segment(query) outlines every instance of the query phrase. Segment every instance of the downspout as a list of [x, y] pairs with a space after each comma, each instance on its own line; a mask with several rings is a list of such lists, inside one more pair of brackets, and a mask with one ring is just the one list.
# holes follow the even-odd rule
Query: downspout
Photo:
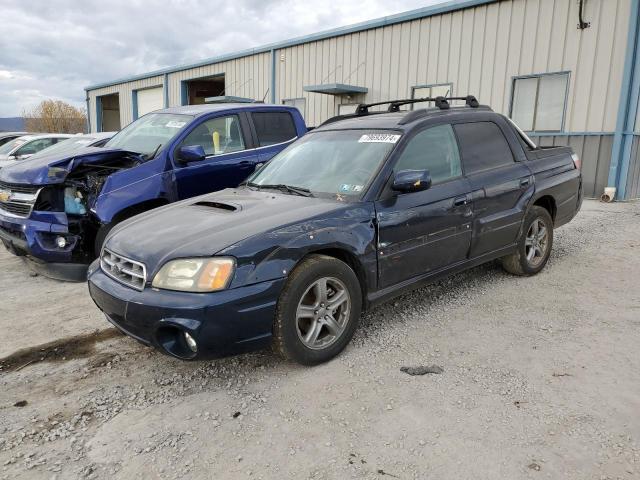
[[606, 193], [600, 198], [604, 201], [611, 201], [615, 198], [620, 200], [625, 198], [627, 179], [631, 154], [631, 150], [634, 133], [634, 125], [638, 107], [638, 101], [640, 94], [640, 0], [632, 0], [626, 54], [616, 126], [613, 143], [610, 168]]
[[270, 103], [275, 105], [276, 99], [276, 86], [275, 88], [276, 80], [276, 50], [271, 48], [271, 68], [270, 91]]
[[86, 126], [87, 132], [85, 133], [91, 133], [91, 123], [90, 114], [91, 116], [90, 109], [90, 99], [88, 93], [88, 91], [85, 91], [86, 97]]

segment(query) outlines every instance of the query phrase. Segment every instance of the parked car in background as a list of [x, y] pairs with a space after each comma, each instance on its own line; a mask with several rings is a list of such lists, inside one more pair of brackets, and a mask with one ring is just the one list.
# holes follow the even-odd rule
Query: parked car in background
[[79, 134], [65, 140], [59, 142], [52, 146], [48, 147], [33, 155], [31, 159], [49, 156], [54, 157], [68, 156], [87, 147], [102, 147], [114, 136], [116, 132], [99, 132], [101, 133], [83, 134]]
[[30, 134], [15, 138], [0, 147], [0, 170], [14, 164], [19, 161], [26, 159], [42, 150], [74, 136], [67, 134]]
[[0, 146], [1, 146], [12, 140], [21, 136], [29, 134], [26, 132], [0, 132]]
[[296, 108], [254, 103], [250, 104], [210, 104], [170, 108], [145, 115], [116, 134], [103, 148], [87, 147], [67, 155], [46, 155], [24, 161], [0, 170], [0, 238], [9, 251], [36, 261], [31, 264], [45, 275], [63, 279], [86, 280], [87, 266], [100, 252], [104, 239], [113, 226], [132, 216], [175, 201], [237, 185], [275, 155], [307, 131], [303, 118]]
[[91, 265], [88, 278], [91, 296], [110, 322], [129, 335], [165, 353], [182, 359], [211, 358], [273, 345], [284, 357], [309, 365], [327, 361], [339, 353], [351, 339], [363, 309], [425, 283], [498, 258], [508, 271], [520, 275], [534, 275], [546, 265], [552, 246], [554, 229], [572, 220], [582, 204], [582, 184], [578, 159], [569, 147], [538, 147], [506, 118], [467, 96], [468, 107], [451, 107], [443, 97], [436, 98], [437, 108], [398, 112], [402, 105], [430, 99], [391, 102], [390, 113], [368, 113], [369, 105], [360, 105], [356, 113], [314, 129], [250, 177], [245, 185], [180, 202], [134, 218], [115, 228], [106, 240], [100, 260]]

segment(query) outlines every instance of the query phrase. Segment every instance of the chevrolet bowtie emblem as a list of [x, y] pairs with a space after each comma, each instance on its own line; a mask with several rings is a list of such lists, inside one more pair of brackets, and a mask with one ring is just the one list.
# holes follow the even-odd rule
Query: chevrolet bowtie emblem
[[10, 201], [12, 196], [10, 191], [2, 190], [0, 190], [0, 202], [1, 202], [5, 203]]

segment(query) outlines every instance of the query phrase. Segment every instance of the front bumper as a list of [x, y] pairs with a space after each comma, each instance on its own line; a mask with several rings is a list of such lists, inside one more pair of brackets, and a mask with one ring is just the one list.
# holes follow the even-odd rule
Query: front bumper
[[[126, 334], [169, 355], [184, 359], [211, 359], [256, 350], [270, 346], [273, 322], [277, 300], [284, 283], [284, 278], [233, 289], [205, 294], [169, 291], [146, 288], [141, 292], [121, 284], [104, 274], [96, 260], [89, 268], [88, 281], [91, 297], [110, 322]], [[196, 341], [198, 346], [196, 355], [186, 347], [182, 335], [183, 331], [189, 333]]]
[[[9, 215], [0, 210], [0, 239], [7, 249], [12, 253], [19, 256], [27, 255], [46, 262], [65, 263], [72, 262], [73, 252], [79, 241], [79, 237], [70, 234], [66, 214], [59, 212], [45, 212], [33, 211], [30, 216], [26, 218]], [[55, 239], [58, 235], [63, 235], [68, 240], [68, 244], [63, 248], [56, 247]]]

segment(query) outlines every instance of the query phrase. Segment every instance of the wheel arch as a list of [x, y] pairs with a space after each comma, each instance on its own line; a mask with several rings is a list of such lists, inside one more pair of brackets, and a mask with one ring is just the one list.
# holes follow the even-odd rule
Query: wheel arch
[[163, 206], [168, 205], [170, 202], [165, 198], [159, 198], [149, 199], [126, 207], [114, 214], [110, 223], [118, 223], [141, 213]]
[[555, 198], [551, 195], [547, 194], [541, 196], [535, 200], [532, 204], [532, 206], [539, 206], [546, 209], [549, 213], [553, 221], [555, 222], [557, 211], [557, 207]]

